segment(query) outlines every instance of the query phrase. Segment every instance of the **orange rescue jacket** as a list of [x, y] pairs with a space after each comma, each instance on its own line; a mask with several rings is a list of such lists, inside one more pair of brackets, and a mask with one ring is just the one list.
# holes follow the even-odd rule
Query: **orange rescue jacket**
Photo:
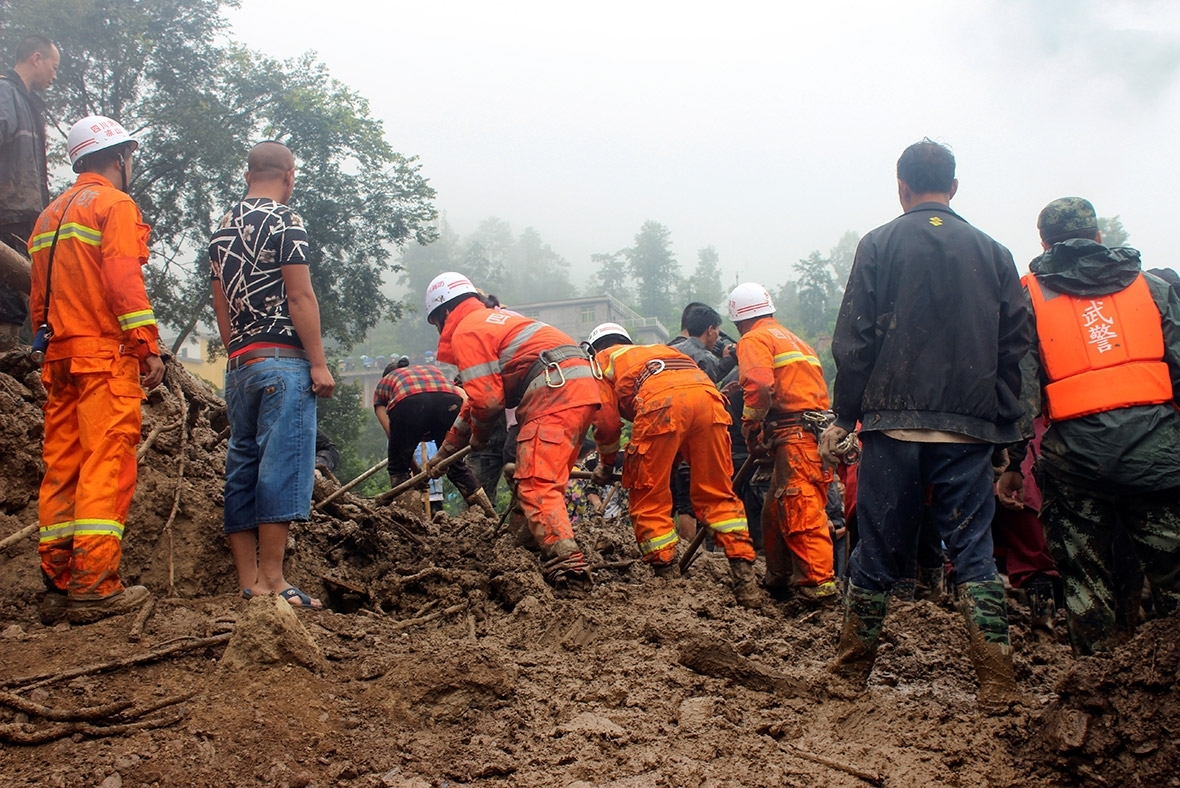
[[805, 411], [823, 411], [828, 409], [830, 401], [820, 362], [813, 349], [769, 316], [757, 320], [752, 328], [740, 338], [737, 347], [739, 375], [744, 397], [743, 422], [763, 421], [772, 413], [799, 413]]
[[1034, 275], [1023, 276], [1035, 314], [1041, 363], [1049, 380], [1044, 389], [1049, 420], [1063, 420], [1125, 407], [1163, 403], [1172, 400], [1173, 394], [1168, 364], [1164, 361], [1164, 344], [1160, 314], [1143, 274], [1139, 275], [1126, 289], [1097, 298], [1077, 297], [1043, 288]]
[[78, 356], [107, 356], [120, 353], [135, 355], [141, 360], [159, 353], [156, 320], [145, 289], [142, 267], [147, 261], [149, 230], [132, 198], [95, 173], [82, 173], [72, 187], [51, 203], [39, 217], [28, 245], [32, 261], [30, 311], [35, 328], [43, 318], [49, 256], [55, 233], [57, 237], [50, 283], [49, 322], [54, 332], [45, 357], [49, 361]]
[[[467, 398], [455, 423], [448, 435], [447, 442], [454, 446], [466, 446], [472, 433], [485, 440], [490, 434], [496, 419], [507, 406], [509, 397], [520, 390], [529, 371], [541, 352], [575, 344], [571, 338], [547, 324], [506, 311], [488, 309], [475, 297], [459, 303], [447, 318], [440, 339], [437, 356], [440, 361], [458, 366]], [[537, 415], [579, 406], [599, 404], [599, 390], [586, 357], [564, 359], [559, 364], [561, 374], [539, 375], [525, 390], [516, 410], [517, 422], [522, 425]]]
[[[634, 422], [638, 408], [636, 400], [642, 384], [653, 381], [649, 393], [670, 387], [701, 386], [716, 393], [716, 386], [692, 358], [666, 345], [656, 345], [617, 345], [598, 352], [595, 359], [602, 372], [601, 387], [602, 406], [594, 421], [596, 443], [599, 449], [601, 461], [612, 465], [618, 453], [623, 419]], [[670, 366], [661, 367], [656, 361], [670, 362]], [[656, 390], [655, 383], [664, 383]]]

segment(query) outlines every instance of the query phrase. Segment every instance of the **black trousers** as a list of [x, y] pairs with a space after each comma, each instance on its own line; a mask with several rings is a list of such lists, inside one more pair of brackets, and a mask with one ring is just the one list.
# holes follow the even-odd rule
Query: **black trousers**
[[[425, 441], [434, 441], [440, 447], [459, 412], [462, 402], [461, 396], [447, 392], [425, 392], [408, 396], [393, 405], [388, 411], [390, 427], [388, 456], [389, 460], [388, 470], [391, 476], [411, 472], [413, 468], [413, 453], [418, 444]], [[469, 466], [462, 460], [449, 465], [446, 476], [466, 499], [480, 488]]]

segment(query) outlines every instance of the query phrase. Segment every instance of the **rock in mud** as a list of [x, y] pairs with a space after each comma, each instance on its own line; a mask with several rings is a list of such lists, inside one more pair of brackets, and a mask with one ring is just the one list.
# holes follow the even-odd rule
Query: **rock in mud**
[[299, 615], [286, 600], [272, 594], [254, 597], [237, 621], [229, 643], [220, 663], [227, 670], [241, 670], [263, 665], [297, 664], [314, 671], [321, 671], [327, 666], [322, 652], [300, 621]]

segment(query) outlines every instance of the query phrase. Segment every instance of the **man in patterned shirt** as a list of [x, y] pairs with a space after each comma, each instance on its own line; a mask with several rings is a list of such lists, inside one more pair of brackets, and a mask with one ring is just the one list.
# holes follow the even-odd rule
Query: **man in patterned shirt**
[[[399, 362], [390, 362], [383, 371], [383, 377], [375, 389], [373, 403], [376, 415], [388, 438], [389, 471], [391, 486], [395, 487], [409, 479], [414, 469], [413, 452], [420, 442], [431, 441], [440, 446], [459, 413], [464, 397], [462, 390], [447, 379], [441, 369], [433, 365], [399, 366]], [[491, 501], [463, 459], [449, 465], [446, 474], [470, 506], [481, 506], [488, 514], [495, 515]], [[397, 429], [391, 429], [391, 424], [397, 424]]]
[[301, 218], [286, 206], [294, 188], [295, 170], [292, 153], [281, 143], [270, 141], [257, 144], [249, 154], [246, 197], [224, 215], [209, 245], [214, 306], [222, 341], [230, 354], [224, 387], [231, 432], [226, 459], [224, 523], [244, 597], [275, 592], [297, 607], [319, 608], [323, 605], [285, 580], [282, 562], [291, 521], [309, 519], [313, 484], [316, 428], [316, 397], [331, 397], [335, 386], [322, 346], [318, 302], [312, 287], [307, 255], [308, 239]]

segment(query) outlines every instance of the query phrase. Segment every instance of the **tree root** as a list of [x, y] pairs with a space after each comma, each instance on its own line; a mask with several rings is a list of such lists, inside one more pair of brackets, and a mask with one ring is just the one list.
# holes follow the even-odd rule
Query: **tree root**
[[0, 682], [0, 686], [10, 688], [17, 692], [21, 692], [58, 681], [75, 678], [81, 676], [110, 671], [158, 660], [181, 652], [222, 644], [230, 639], [231, 633], [225, 633], [205, 638], [186, 638], [141, 654], [55, 673], [34, 675]]
[[153, 613], [156, 606], [156, 601], [155, 597], [150, 597], [137, 614], [136, 618], [128, 634], [128, 640], [132, 642], [138, 642], [142, 637], [142, 632], [147, 620]]
[[467, 603], [460, 603], [450, 607], [422, 616], [401, 621], [391, 625], [390, 629], [396, 631], [404, 629], [420, 624], [429, 622], [461, 611], [467, 608]]
[[30, 726], [19, 724], [0, 725], [0, 741], [15, 745], [37, 745], [76, 735], [97, 738], [116, 735], [125, 735], [143, 730], [165, 727], [177, 723], [187, 715], [187, 709], [182, 706], [157, 717], [124, 724], [96, 725], [84, 722], [75, 722], [56, 725], [38, 730], [26, 730]]

